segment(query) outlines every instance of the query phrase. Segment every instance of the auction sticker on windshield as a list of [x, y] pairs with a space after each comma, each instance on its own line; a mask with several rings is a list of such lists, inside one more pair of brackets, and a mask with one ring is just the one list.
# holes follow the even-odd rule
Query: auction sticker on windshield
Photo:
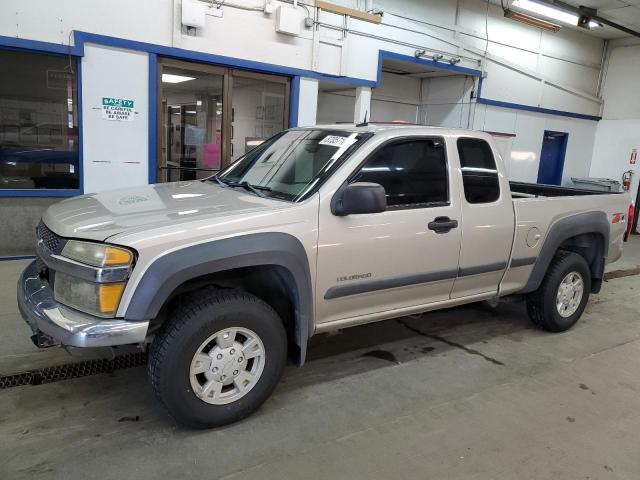
[[321, 145], [325, 145], [337, 147], [341, 147], [347, 139], [348, 137], [329, 135], [325, 137], [318, 143]]

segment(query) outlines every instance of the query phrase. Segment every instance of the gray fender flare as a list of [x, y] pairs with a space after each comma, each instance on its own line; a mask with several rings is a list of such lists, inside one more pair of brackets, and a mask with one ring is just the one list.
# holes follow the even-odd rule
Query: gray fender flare
[[302, 364], [305, 356], [307, 342], [314, 330], [312, 288], [309, 264], [306, 252], [299, 240], [291, 235], [282, 233], [256, 233], [189, 246], [162, 256], [153, 262], [143, 274], [127, 307], [124, 318], [131, 321], [141, 321], [155, 318], [166, 301], [178, 286], [189, 280], [213, 273], [236, 268], [256, 266], [274, 265], [282, 267], [289, 272], [295, 284], [290, 286], [294, 294], [296, 341], [300, 348]]
[[601, 281], [604, 275], [604, 270], [609, 243], [610, 229], [608, 218], [603, 211], [597, 212], [585, 212], [560, 219], [551, 226], [528, 280], [521, 293], [528, 293], [536, 290], [541, 283], [553, 258], [562, 242], [573, 237], [584, 234], [592, 233], [601, 235], [603, 239], [602, 245], [598, 244], [593, 246], [596, 250], [593, 256], [593, 260], [590, 265], [592, 278], [598, 281], [592, 283], [592, 290], [595, 292], [599, 291]]

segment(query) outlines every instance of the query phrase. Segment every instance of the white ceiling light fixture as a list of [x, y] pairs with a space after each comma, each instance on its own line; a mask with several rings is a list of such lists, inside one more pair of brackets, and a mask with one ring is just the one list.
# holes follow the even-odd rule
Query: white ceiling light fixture
[[[563, 23], [575, 26], [579, 25], [580, 16], [577, 14], [565, 11], [540, 3], [530, 0], [514, 0], [511, 6], [520, 9]], [[601, 24], [591, 19], [588, 24], [588, 28], [597, 28]]]
[[188, 81], [196, 79], [194, 78], [196, 77], [191, 77], [179, 75], [163, 73], [162, 76], [162, 82], [165, 83], [180, 83]]

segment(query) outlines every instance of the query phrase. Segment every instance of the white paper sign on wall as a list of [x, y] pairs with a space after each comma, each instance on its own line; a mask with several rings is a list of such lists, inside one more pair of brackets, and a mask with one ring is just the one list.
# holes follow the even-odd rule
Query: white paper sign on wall
[[109, 97], [102, 97], [102, 118], [106, 120], [115, 121], [133, 121], [135, 117], [134, 113], [134, 100], [124, 99]]

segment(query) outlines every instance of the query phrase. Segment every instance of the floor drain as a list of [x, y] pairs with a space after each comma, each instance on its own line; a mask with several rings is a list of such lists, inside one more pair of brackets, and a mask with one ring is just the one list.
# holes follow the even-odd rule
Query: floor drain
[[4, 389], [27, 385], [36, 385], [56, 382], [58, 381], [111, 372], [118, 370], [145, 365], [147, 361], [147, 356], [146, 352], [137, 352], [117, 356], [112, 359], [100, 359], [90, 360], [48, 367], [15, 374], [0, 376], [0, 389]]

